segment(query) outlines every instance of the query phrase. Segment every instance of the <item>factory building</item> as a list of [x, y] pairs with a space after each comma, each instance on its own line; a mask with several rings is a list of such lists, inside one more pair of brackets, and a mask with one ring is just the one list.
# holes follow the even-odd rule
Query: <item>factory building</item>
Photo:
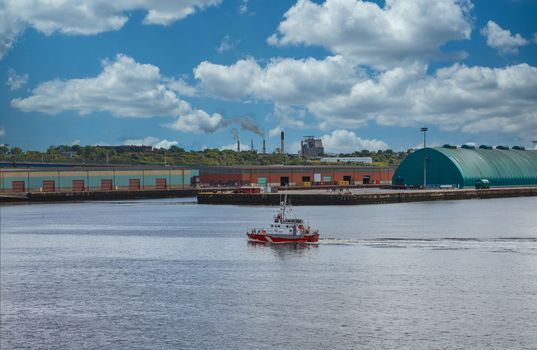
[[442, 147], [421, 149], [408, 155], [395, 171], [392, 182], [395, 186], [423, 186], [425, 181], [427, 187], [451, 186], [460, 188], [465, 187], [473, 187], [482, 180], [488, 180], [489, 186], [514, 186], [537, 185], [537, 151], [526, 150], [522, 147], [515, 146], [511, 149], [502, 145], [495, 148], [483, 145], [477, 148], [470, 146], [463, 146], [459, 148], [455, 146], [445, 145]]
[[181, 167], [134, 167], [100, 167], [90, 168], [86, 167], [56, 168], [6, 168], [0, 169], [0, 192], [68, 192], [130, 190], [159, 190], [188, 188], [196, 185], [199, 180], [199, 170]]
[[232, 185], [241, 186], [245, 185], [260, 186], [300, 186], [323, 185], [343, 185], [366, 184], [390, 184], [395, 168], [389, 167], [355, 166], [234, 166], [228, 167], [212, 166], [210, 167], [200, 167], [200, 183], [205, 186], [218, 186]]
[[324, 149], [322, 139], [317, 139], [313, 136], [305, 136], [301, 142], [301, 156], [306, 157], [319, 157], [324, 155]]

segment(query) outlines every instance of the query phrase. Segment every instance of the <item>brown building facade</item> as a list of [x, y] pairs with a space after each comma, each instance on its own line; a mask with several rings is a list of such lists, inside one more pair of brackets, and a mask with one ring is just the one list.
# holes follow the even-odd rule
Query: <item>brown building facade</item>
[[379, 184], [390, 184], [395, 168], [391, 167], [351, 166], [231, 166], [227, 167], [219, 166], [199, 167], [200, 184], [207, 186], [232, 185], [239, 186], [247, 185], [258, 186], [287, 186], [334, 185]]

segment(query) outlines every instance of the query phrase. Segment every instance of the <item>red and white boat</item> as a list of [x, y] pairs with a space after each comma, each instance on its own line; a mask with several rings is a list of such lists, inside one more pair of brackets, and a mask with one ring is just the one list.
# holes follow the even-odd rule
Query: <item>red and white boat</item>
[[318, 230], [312, 230], [309, 225], [306, 225], [302, 219], [292, 218], [288, 218], [290, 210], [287, 205], [287, 196], [285, 196], [285, 200], [280, 203], [280, 208], [278, 214], [274, 216], [274, 220], [268, 229], [260, 228], [255, 228], [246, 233], [250, 241], [258, 242], [277, 243], [313, 243], [318, 242], [319, 236]]

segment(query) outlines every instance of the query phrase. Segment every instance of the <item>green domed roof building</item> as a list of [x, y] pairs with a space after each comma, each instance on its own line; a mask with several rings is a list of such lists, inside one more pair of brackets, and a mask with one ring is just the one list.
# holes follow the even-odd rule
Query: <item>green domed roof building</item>
[[516, 186], [537, 185], [537, 151], [531, 150], [526, 150], [522, 147], [515, 147], [511, 148], [503, 146], [499, 146], [494, 149], [489, 146], [481, 146], [477, 149], [472, 146], [464, 146], [460, 148], [448, 145], [442, 147], [421, 149], [409, 154], [396, 170], [392, 179], [393, 186], [422, 186], [424, 182], [424, 162], [426, 166], [426, 183], [428, 187], [437, 187], [443, 185], [451, 185], [455, 187], [472, 187], [480, 180], [487, 179], [491, 186]]

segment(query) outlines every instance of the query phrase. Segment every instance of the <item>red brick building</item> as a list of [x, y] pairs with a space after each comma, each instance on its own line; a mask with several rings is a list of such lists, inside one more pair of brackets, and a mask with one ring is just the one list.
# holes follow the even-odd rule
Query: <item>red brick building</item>
[[221, 185], [286, 186], [330, 185], [339, 184], [390, 184], [395, 168], [391, 167], [356, 166], [286, 166], [272, 165], [274, 166], [218, 166], [200, 167], [199, 170], [200, 181], [201, 185], [208, 185], [212, 186]]

